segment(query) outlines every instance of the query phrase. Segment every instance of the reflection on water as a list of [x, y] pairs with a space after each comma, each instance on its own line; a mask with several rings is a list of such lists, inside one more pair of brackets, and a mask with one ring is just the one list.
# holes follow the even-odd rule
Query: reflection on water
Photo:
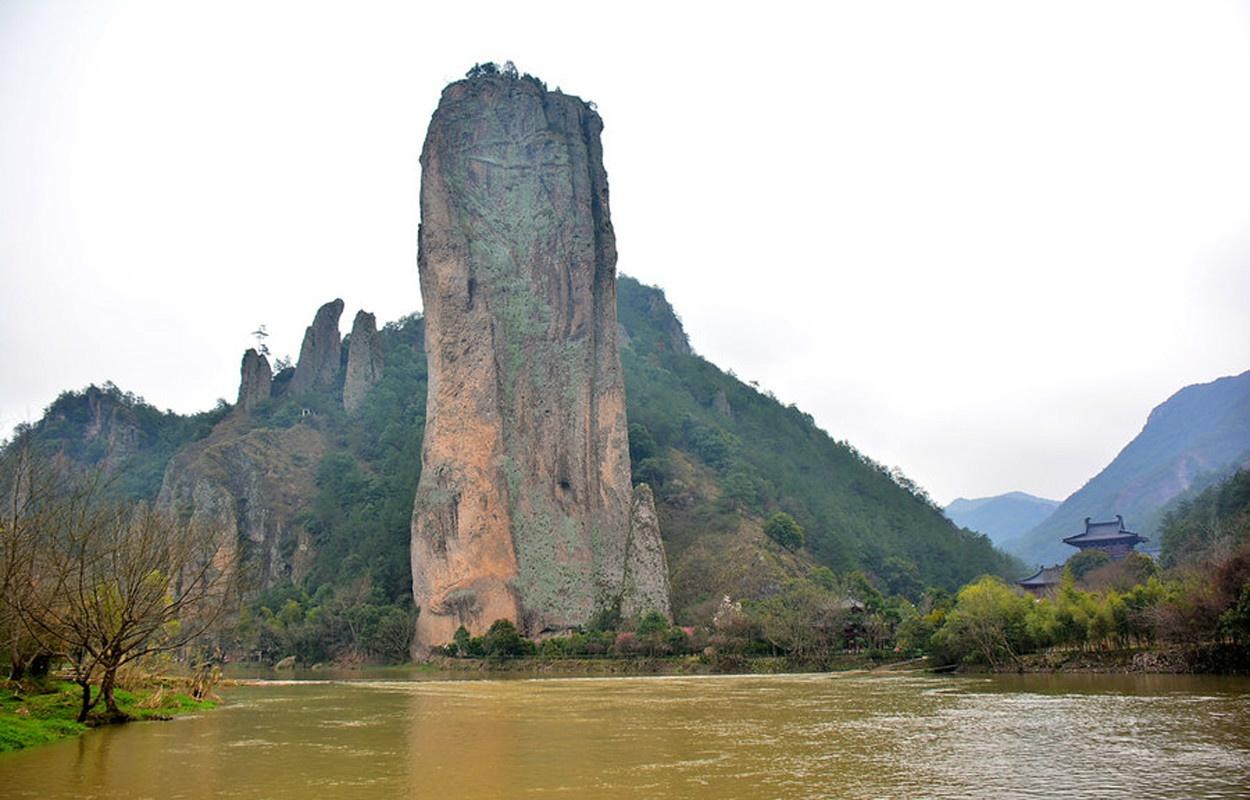
[[0, 797], [189, 798], [715, 797], [740, 798], [892, 797], [1242, 797], [1250, 795], [1250, 683], [1236, 680], [1164, 677], [1022, 676], [983, 678], [841, 675], [466, 681], [377, 681], [288, 683], [230, 689], [228, 707], [193, 718], [96, 731], [74, 740], [0, 758]]

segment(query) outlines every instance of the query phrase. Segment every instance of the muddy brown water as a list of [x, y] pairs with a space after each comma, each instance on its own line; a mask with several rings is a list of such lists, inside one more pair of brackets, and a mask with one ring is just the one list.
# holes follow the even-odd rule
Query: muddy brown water
[[943, 677], [916, 675], [823, 675], [474, 680], [386, 679], [275, 682], [227, 689], [225, 707], [193, 717], [92, 731], [79, 738], [0, 757], [0, 797], [9, 798], [484, 798], [782, 798], [973, 797], [1225, 798], [1250, 796], [1250, 683], [1243, 679], [1157, 676], [1083, 676]]

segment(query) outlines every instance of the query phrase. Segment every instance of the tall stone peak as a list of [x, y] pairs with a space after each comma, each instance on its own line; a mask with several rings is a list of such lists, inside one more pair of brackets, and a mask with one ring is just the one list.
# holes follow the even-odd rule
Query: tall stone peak
[[241, 365], [241, 376], [237, 407], [245, 412], [251, 412], [257, 405], [270, 397], [272, 389], [272, 372], [267, 358], [250, 347], [244, 353]]
[[341, 338], [338, 325], [344, 306], [342, 299], [336, 299], [321, 306], [316, 313], [313, 322], [306, 330], [295, 372], [289, 387], [290, 392], [300, 393], [313, 389], [331, 389], [336, 385], [341, 357]]
[[343, 392], [343, 402], [345, 410], [350, 414], [356, 413], [370, 390], [382, 378], [383, 368], [383, 351], [374, 314], [361, 310], [356, 315], [349, 340], [346, 370]]
[[[449, 641], [460, 624], [481, 633], [497, 618], [510, 619], [530, 635], [582, 626], [600, 607], [640, 607], [632, 586], [657, 584], [653, 576], [629, 575], [631, 490], [622, 369], [617, 348], [615, 239], [610, 218], [598, 114], [579, 98], [544, 90], [537, 81], [502, 77], [471, 78], [447, 86], [431, 122], [423, 151], [418, 265], [425, 313], [429, 390], [422, 471], [414, 506], [412, 545], [413, 596], [420, 607], [415, 646], [418, 651]], [[666, 571], [662, 558], [646, 569]]]

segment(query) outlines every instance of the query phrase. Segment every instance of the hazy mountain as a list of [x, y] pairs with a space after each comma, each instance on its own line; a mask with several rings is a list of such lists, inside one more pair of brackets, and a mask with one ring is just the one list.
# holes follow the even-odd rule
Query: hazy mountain
[[1037, 497], [1023, 492], [1011, 492], [1003, 495], [972, 499], [958, 498], [943, 509], [946, 516], [959, 526], [987, 535], [996, 545], [1001, 546], [1023, 535], [1039, 524], [1060, 505], [1060, 501]]
[[1030, 563], [1053, 563], [1066, 559], [1074, 551], [1060, 540], [1083, 530], [1083, 518], [1109, 519], [1122, 514], [1129, 528], [1149, 537], [1156, 537], [1162, 509], [1176, 497], [1217, 483], [1242, 466], [1250, 465], [1250, 371], [1241, 374], [1183, 388], [1151, 412], [1142, 431], [1106, 467], [1025, 536], [1011, 544], [1010, 550]]

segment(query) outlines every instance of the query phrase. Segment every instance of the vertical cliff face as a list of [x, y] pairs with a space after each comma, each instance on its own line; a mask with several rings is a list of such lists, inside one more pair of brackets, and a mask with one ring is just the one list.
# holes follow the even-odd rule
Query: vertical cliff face
[[310, 538], [300, 519], [316, 492], [315, 472], [328, 447], [322, 433], [302, 425], [278, 429], [249, 429], [244, 418], [232, 417], [217, 425], [209, 436], [186, 445], [168, 463], [156, 505], [191, 522], [200, 529], [213, 532], [229, 548], [241, 547], [252, 579], [260, 588], [303, 577], [312, 558]]
[[[623, 382], [616, 340], [615, 248], [600, 141], [601, 119], [585, 102], [524, 80], [486, 76], [449, 85], [433, 117], [423, 151], [419, 262], [430, 379], [422, 474], [414, 508], [412, 550], [414, 596], [421, 610], [417, 626], [417, 649], [449, 641], [458, 625], [479, 633], [497, 618], [510, 618], [531, 635], [584, 624], [599, 606], [631, 604], [626, 583], [631, 494]], [[655, 600], [668, 613], [668, 596]]]
[[382, 342], [379, 337], [374, 314], [361, 310], [356, 315], [348, 345], [348, 352], [343, 393], [343, 405], [348, 414], [354, 414], [363, 403], [370, 389], [381, 379], [383, 368]]

